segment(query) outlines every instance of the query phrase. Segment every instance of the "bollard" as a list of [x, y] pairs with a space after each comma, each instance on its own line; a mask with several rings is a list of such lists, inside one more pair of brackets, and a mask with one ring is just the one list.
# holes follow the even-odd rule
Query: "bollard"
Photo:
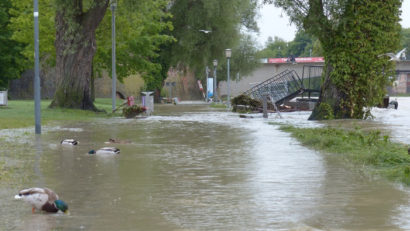
[[264, 95], [263, 98], [263, 103], [262, 101], [263, 105], [263, 118], [268, 118], [267, 107], [267, 95]]

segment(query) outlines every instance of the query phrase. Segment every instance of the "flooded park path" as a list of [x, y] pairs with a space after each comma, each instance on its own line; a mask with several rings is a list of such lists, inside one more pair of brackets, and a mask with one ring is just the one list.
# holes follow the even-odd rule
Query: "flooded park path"
[[[314, 122], [306, 121], [309, 112], [282, 113], [283, 120], [272, 115], [267, 121], [261, 118], [243, 119], [236, 114], [202, 106], [176, 105], [161, 105], [156, 108], [156, 115], [140, 120], [116, 118], [56, 125], [57, 127], [45, 129], [45, 133], [35, 139], [32, 134], [14, 134], [2, 135], [0, 151], [5, 161], [18, 161], [16, 174], [21, 174], [21, 179], [6, 185], [1, 183], [0, 198], [0, 230], [410, 230], [410, 194], [408, 188], [366, 175], [333, 155], [314, 151], [302, 146], [288, 134], [279, 130], [277, 125], [268, 125], [267, 122], [283, 122], [307, 126], [321, 126]], [[71, 215], [31, 213], [30, 205], [12, 199], [19, 189], [35, 186], [53, 188], [69, 206]], [[397, 121], [410, 114], [410, 108], [402, 104], [399, 98], [399, 110], [375, 111], [377, 118], [368, 125], [392, 130], [392, 138], [408, 144], [409, 124], [403, 126]], [[105, 157], [86, 154], [89, 150], [103, 147], [109, 138], [126, 140], [131, 143], [114, 145], [122, 150], [118, 156]], [[81, 143], [74, 147], [63, 147], [58, 144], [62, 138], [76, 138]]]

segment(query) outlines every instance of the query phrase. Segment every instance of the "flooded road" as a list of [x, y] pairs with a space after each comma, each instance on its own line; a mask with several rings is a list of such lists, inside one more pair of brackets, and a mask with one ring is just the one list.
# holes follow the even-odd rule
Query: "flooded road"
[[[236, 114], [208, 108], [204, 106], [172, 105], [164, 105], [156, 107], [156, 115], [145, 119], [129, 120], [118, 118], [97, 120], [93, 122], [65, 124], [47, 128], [41, 137], [32, 138], [31, 130], [20, 135], [2, 134], [0, 151], [5, 162], [18, 160], [16, 172], [26, 176], [7, 185], [1, 183], [0, 198], [0, 230], [410, 230], [410, 195], [408, 189], [376, 178], [369, 177], [330, 154], [316, 152], [302, 146], [288, 134], [278, 130], [278, 125], [267, 125], [267, 122], [287, 122], [307, 126], [321, 126], [307, 120], [310, 112], [283, 113], [283, 120], [272, 115], [267, 121], [261, 118], [242, 119]], [[32, 214], [30, 205], [12, 199], [19, 189], [36, 186], [53, 188], [68, 205], [72, 215], [48, 214]], [[405, 119], [410, 112], [399, 100], [399, 110], [374, 111], [380, 117], [371, 123], [376, 127], [395, 127], [404, 129], [393, 129], [391, 137], [405, 143], [410, 143], [406, 134], [410, 126], [401, 126], [397, 120]], [[103, 147], [109, 138], [129, 141], [129, 144], [116, 144], [122, 153], [113, 157], [92, 156], [87, 154], [88, 150]], [[64, 138], [75, 138], [81, 142], [77, 147], [61, 147], [58, 142]]]

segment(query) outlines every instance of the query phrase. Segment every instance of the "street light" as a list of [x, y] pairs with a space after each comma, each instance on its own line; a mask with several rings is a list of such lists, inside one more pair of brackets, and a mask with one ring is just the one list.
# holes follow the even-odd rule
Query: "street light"
[[117, 5], [115, 0], [111, 2], [112, 20], [112, 111], [114, 112], [116, 108], [116, 50], [115, 31], [115, 10]]
[[231, 49], [226, 49], [225, 51], [225, 55], [227, 59], [227, 106], [229, 110], [230, 108], [230, 60], [232, 53]]
[[216, 85], [217, 87], [216, 80], [217, 82], [216, 75], [216, 71], [218, 63], [219, 62], [215, 59], [214, 61], [213, 59], [214, 73], [214, 92], [213, 90], [214, 94], [214, 102], [218, 101], [217, 100], [217, 89]]
[[41, 90], [40, 86], [39, 67], [39, 23], [38, 16], [39, 18], [38, 6], [38, 0], [34, 0], [34, 36], [35, 64], [34, 89], [35, 111], [35, 134], [41, 134], [41, 99], [40, 92]]

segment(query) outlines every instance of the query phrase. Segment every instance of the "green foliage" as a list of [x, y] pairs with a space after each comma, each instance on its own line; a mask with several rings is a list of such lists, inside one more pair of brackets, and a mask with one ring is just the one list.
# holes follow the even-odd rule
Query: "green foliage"
[[[233, 57], [241, 53], [234, 50], [243, 48], [243, 54], [249, 54], [250, 50], [249, 47], [255, 43], [246, 37], [242, 37], [242, 41], [247, 41], [246, 46], [240, 45], [241, 37], [241, 30], [257, 30], [256, 23], [254, 19], [256, 12], [257, 0], [239, 0], [235, 1], [227, 0], [177, 0], [172, 2], [170, 11], [173, 16], [172, 21], [174, 29], [171, 33], [177, 40], [177, 42], [168, 47], [162, 55], [168, 57], [168, 62], [170, 66], [181, 67], [187, 67], [196, 73], [198, 78], [204, 76], [205, 65], [212, 66], [212, 60], [216, 59], [219, 61], [218, 68], [222, 67], [225, 59], [224, 51], [227, 47], [233, 49]], [[242, 61], [232, 62], [232, 68], [237, 69], [242, 73], [247, 67], [242, 69], [240, 65], [244, 63], [242, 58]], [[221, 73], [218, 78], [226, 76], [226, 72], [221, 69]], [[205, 30], [212, 31], [209, 33], [201, 32], [200, 30]], [[254, 59], [251, 57], [249, 62], [254, 63]]]
[[398, 49], [400, 28], [399, 20], [401, 0], [381, 1], [364, 0], [322, 1], [311, 1], [307, 3], [303, 0], [265, 0], [264, 2], [273, 2], [284, 9], [296, 25], [318, 38], [321, 43], [327, 67], [325, 82], [320, 101], [328, 102], [328, 98], [336, 98], [335, 103], [332, 107], [336, 118], [364, 118], [370, 115], [369, 108], [378, 104], [385, 94], [386, 88], [390, 83], [388, 77], [394, 75], [394, 64], [386, 58], [378, 58], [380, 54], [396, 51]]
[[309, 34], [302, 30], [299, 30], [296, 34], [294, 39], [293, 41], [289, 43], [289, 47], [288, 49], [289, 55], [293, 55], [296, 57], [309, 57], [311, 52], [312, 49], [313, 51], [313, 43], [315, 40]]
[[[335, 35], [328, 43], [333, 47], [331, 51], [325, 51], [326, 59], [332, 66], [333, 70], [330, 75], [342, 96], [339, 107], [341, 110], [341, 118], [355, 118], [362, 119], [369, 114], [369, 107], [376, 106], [382, 99], [386, 92], [386, 87], [390, 84], [388, 76], [394, 76], [394, 63], [390, 62], [387, 58], [378, 58], [379, 54], [390, 52], [398, 48], [399, 36], [398, 12], [399, 12], [400, 1], [389, 1], [389, 3], [367, 1], [367, 6], [365, 7], [359, 4], [353, 5], [345, 11], [346, 17], [342, 25], [335, 30]], [[379, 16], [384, 14], [384, 18]]]
[[[122, 1], [118, 1], [118, 6], [116, 12], [116, 40], [117, 46], [116, 48], [117, 76], [120, 81], [126, 77], [135, 74], [140, 73], [145, 81], [149, 85], [156, 80], [162, 70], [162, 67], [159, 58], [160, 47], [165, 44], [168, 44], [174, 41], [173, 37], [162, 33], [165, 31], [171, 31], [173, 27], [170, 21], [171, 15], [165, 12], [169, 0], [148, 0], [140, 1], [132, 5], [132, 9], [127, 8], [128, 4], [126, 0]], [[96, 71], [107, 70], [111, 75], [111, 53], [111, 20], [112, 12], [108, 10], [96, 33], [97, 39], [97, 52], [94, 61], [94, 67]], [[152, 85], [158, 86], [158, 83]], [[150, 90], [156, 89], [152, 87]]]
[[321, 56], [323, 55], [320, 44], [319, 40], [311, 36], [303, 30], [299, 30], [296, 34], [294, 40], [290, 42], [287, 42], [280, 38], [276, 37], [272, 40], [271, 36], [268, 40], [264, 49], [258, 52], [258, 57], [263, 58], [285, 58], [291, 56], [289, 55], [293, 55], [296, 57], [300, 57]]
[[387, 135], [382, 135], [380, 131], [376, 131], [364, 132], [359, 129], [351, 130], [347, 130], [332, 128], [298, 128], [291, 126], [282, 126], [281, 129], [290, 133], [303, 144], [314, 149], [336, 154], [346, 160], [355, 164], [359, 167], [364, 167], [369, 168], [375, 173], [386, 177], [392, 180], [398, 181], [410, 186], [410, 177], [409, 173], [410, 157], [407, 153], [407, 148], [405, 145], [391, 142]]
[[[141, 1], [129, 0], [121, 0], [117, 2], [116, 17], [116, 33], [117, 75], [120, 81], [124, 78], [132, 74], [141, 73], [146, 81], [161, 70], [161, 65], [155, 62], [161, 45], [174, 41], [172, 37], [168, 35], [161, 34], [162, 31], [167, 31], [172, 30], [172, 25], [169, 20], [170, 14], [165, 12], [165, 8], [169, 1], [167, 0], [145, 0]], [[101, 4], [103, 1], [98, 2], [86, 0], [82, 1], [82, 8], [78, 5], [73, 5], [75, 1], [49, 0], [39, 1], [40, 51], [40, 55], [43, 65], [46, 60], [50, 65], [54, 65], [56, 52], [54, 44], [56, 36], [55, 23], [56, 10], [62, 8], [66, 9], [66, 18], [70, 19], [69, 15], [82, 13], [86, 12], [97, 4]], [[13, 1], [11, 25], [13, 32], [13, 39], [26, 45], [22, 53], [33, 63], [33, 54], [34, 46], [33, 35], [32, 10], [33, 4], [32, 0]], [[93, 66], [95, 73], [100, 73], [104, 69], [111, 74], [111, 11], [107, 10], [104, 18], [96, 32], [97, 48]], [[73, 20], [67, 22], [71, 29], [66, 31], [66, 41], [82, 39], [82, 35], [78, 33], [78, 28], [82, 26]], [[76, 48], [71, 46], [71, 51], [67, 50], [66, 52], [72, 52]], [[25, 67], [30, 67], [30, 63]]]
[[7, 88], [9, 80], [19, 78], [26, 60], [21, 54], [22, 49], [24, 45], [19, 42], [12, 40], [12, 36], [13, 30], [9, 27], [10, 21], [10, 16], [9, 11], [12, 10], [12, 4], [10, 0], [2, 0], [0, 3], [0, 67], [0, 91], [3, 88]]
[[[23, 68], [31, 68], [34, 64], [34, 58], [33, 54], [34, 48], [34, 42], [33, 35], [34, 31], [33, 14], [33, 0], [20, 0], [18, 1], [11, 1], [13, 6], [10, 10], [10, 14], [12, 17], [10, 20], [10, 28], [13, 32], [12, 39], [24, 45], [21, 53], [28, 61]], [[56, 33], [54, 24], [55, 20], [55, 11], [54, 0], [41, 0], [39, 3], [39, 38], [40, 60], [41, 64], [44, 66], [45, 64], [54, 65], [55, 61], [55, 49], [54, 45], [55, 37], [55, 33]]]
[[[232, 48], [232, 56], [230, 60], [230, 70], [231, 80], [232, 80], [239, 76], [238, 82], [242, 76], [245, 76], [251, 72], [257, 67], [261, 65], [259, 59], [257, 56], [257, 48], [253, 45], [256, 43], [250, 35], [242, 35], [238, 45]], [[228, 59], [224, 58], [218, 62], [217, 73], [218, 82], [222, 80], [227, 80], [227, 60]]]
[[334, 113], [332, 108], [330, 104], [322, 102], [318, 107], [315, 107], [312, 113], [313, 114], [315, 114], [315, 118], [319, 120], [330, 120], [334, 119]]
[[266, 48], [258, 52], [258, 57], [263, 58], [284, 58], [289, 56], [288, 47], [288, 43], [282, 39], [278, 37], [275, 36], [274, 40], [270, 37], [267, 42], [266, 44]]
[[[406, 48], [406, 54], [410, 54], [410, 28], [403, 28], [401, 31], [401, 46], [402, 48]], [[407, 55], [406, 58], [408, 60], [410, 59], [410, 55]]]

